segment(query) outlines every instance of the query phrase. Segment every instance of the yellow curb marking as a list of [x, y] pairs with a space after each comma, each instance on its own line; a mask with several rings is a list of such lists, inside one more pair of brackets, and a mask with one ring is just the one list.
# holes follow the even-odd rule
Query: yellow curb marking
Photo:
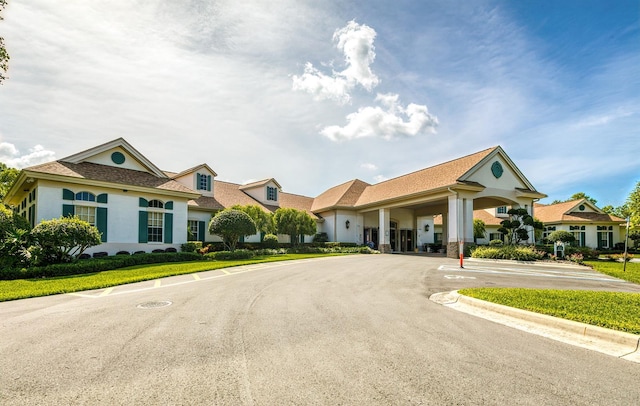
[[199, 280], [201, 279], [199, 275], [197, 274], [192, 274], [192, 275], [194, 279], [195, 280]]
[[109, 287], [111, 288], [107, 288], [97, 296], [101, 297], [106, 296], [110, 294], [114, 289], [113, 287]]
[[154, 288], [156, 288], [161, 287], [162, 281], [160, 280], [156, 280], [154, 284]]

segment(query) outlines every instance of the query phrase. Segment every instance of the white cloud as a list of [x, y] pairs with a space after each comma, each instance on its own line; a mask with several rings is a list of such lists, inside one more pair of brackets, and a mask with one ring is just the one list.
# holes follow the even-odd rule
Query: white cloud
[[343, 127], [335, 125], [325, 127], [320, 133], [333, 141], [340, 141], [366, 137], [382, 138], [388, 140], [401, 137], [411, 137], [429, 132], [434, 133], [438, 123], [437, 117], [430, 115], [425, 105], [409, 104], [406, 108], [398, 104], [398, 94], [378, 94], [375, 100], [380, 102], [386, 109], [376, 106], [370, 106], [359, 108], [357, 112], [347, 115], [347, 124]]
[[30, 149], [28, 154], [21, 156], [19, 151], [12, 143], [2, 142], [0, 145], [0, 161], [8, 165], [6, 166], [20, 169], [34, 165], [55, 160], [55, 152], [46, 150], [42, 145], [37, 145]]
[[377, 33], [370, 27], [366, 25], [360, 25], [352, 20], [344, 27], [335, 32], [333, 38], [337, 43], [337, 48], [344, 52], [347, 68], [339, 74], [346, 77], [349, 81], [358, 83], [369, 91], [379, 83], [379, 79], [371, 70], [370, 66], [373, 62], [375, 58], [374, 46], [373, 43]]
[[376, 33], [370, 26], [358, 24], [354, 21], [350, 21], [346, 26], [334, 32], [333, 39], [337, 47], [344, 55], [346, 69], [340, 72], [333, 71], [330, 76], [323, 73], [317, 69], [308, 61], [305, 65], [304, 72], [301, 76], [293, 75], [293, 89], [307, 92], [313, 95], [316, 100], [333, 100], [341, 104], [347, 104], [351, 99], [350, 91], [358, 84], [370, 91], [379, 83], [379, 79], [373, 72], [370, 66], [375, 59], [374, 44]]
[[378, 169], [378, 168], [375, 164], [371, 163], [363, 163], [359, 166], [362, 168], [367, 170], [374, 171]]

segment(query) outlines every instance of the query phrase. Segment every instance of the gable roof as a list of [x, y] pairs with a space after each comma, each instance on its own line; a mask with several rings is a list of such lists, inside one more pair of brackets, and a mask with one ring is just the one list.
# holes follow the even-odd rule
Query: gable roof
[[77, 164], [84, 162], [91, 157], [110, 150], [119, 147], [127, 152], [141, 165], [150, 172], [159, 177], [166, 177], [166, 174], [157, 167], [149, 160], [121, 137], [108, 142], [61, 159], [59, 161]]
[[200, 197], [188, 202], [190, 208], [199, 208], [205, 210], [220, 210], [237, 205], [245, 206], [248, 205], [254, 205], [259, 207], [266, 212], [273, 212], [280, 207], [287, 208], [292, 208], [305, 211], [315, 219], [319, 218], [311, 210], [313, 198], [282, 192], [279, 197], [280, 201], [280, 206], [268, 206], [261, 203], [243, 191], [243, 185], [227, 182], [214, 180], [215, 197]]
[[[581, 199], [559, 203], [546, 205], [538, 203], [534, 203], [534, 217], [545, 223], [591, 222], [609, 222], [622, 223], [626, 221], [622, 218], [605, 213], [598, 208], [586, 199]], [[582, 204], [587, 205], [597, 211], [585, 212], [574, 210]]]
[[39, 175], [38, 178], [55, 178], [58, 180], [67, 181], [73, 183], [85, 183], [85, 181], [98, 182], [121, 185], [121, 187], [128, 189], [132, 186], [159, 190], [192, 194], [198, 193], [174, 180], [164, 177], [159, 177], [147, 172], [117, 167], [108, 166], [87, 162], [75, 163], [59, 161], [51, 162], [30, 167], [23, 170], [26, 176], [30, 175]]
[[329, 189], [314, 199], [311, 209], [315, 212], [326, 210], [330, 208], [353, 207], [365, 189], [372, 185], [357, 179], [355, 179]]
[[420, 170], [370, 186], [362, 194], [355, 205], [359, 206], [363, 206], [382, 202], [405, 196], [424, 193], [426, 191], [431, 191], [440, 189], [444, 189], [462, 184], [459, 180], [461, 178], [491, 153], [500, 147], [494, 147], [473, 154]]
[[178, 173], [168, 171], [164, 171], [165, 174], [170, 177], [175, 179], [176, 178], [181, 177], [188, 174], [197, 172], [198, 170], [203, 169], [207, 170], [209, 172], [214, 176], [218, 176], [213, 169], [212, 169], [205, 163], [198, 165], [188, 169], [182, 171]]
[[239, 185], [239, 188], [242, 190], [250, 189], [266, 185], [270, 182], [274, 183], [278, 188], [280, 190], [282, 189], [281, 185], [273, 178], [268, 178], [270, 179], [266, 179], [258, 181], [257, 181], [242, 185]]

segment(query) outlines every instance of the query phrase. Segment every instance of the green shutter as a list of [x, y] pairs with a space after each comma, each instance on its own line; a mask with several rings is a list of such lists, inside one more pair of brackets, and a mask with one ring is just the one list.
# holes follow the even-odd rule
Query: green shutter
[[139, 214], [139, 243], [147, 243], [148, 241], [148, 213], [145, 211], [140, 211]]
[[198, 224], [198, 241], [204, 242], [205, 238], [205, 222], [203, 221], [199, 221]]
[[96, 200], [99, 203], [108, 203], [108, 195], [105, 193], [97, 195]]
[[76, 206], [72, 205], [63, 204], [62, 211], [63, 218], [64, 217], [71, 217], [75, 215], [75, 207]]
[[211, 191], [212, 183], [211, 175], [207, 175], [207, 191]]
[[196, 190], [200, 190], [201, 189], [200, 180], [201, 179], [201, 175], [200, 173], [196, 173]]
[[168, 210], [173, 210], [173, 201], [169, 201], [164, 204], [164, 208]]
[[148, 207], [148, 202], [147, 200], [143, 198], [139, 198], [139, 207]]
[[75, 195], [72, 190], [67, 189], [63, 189], [62, 192], [62, 196], [63, 200], [74, 200], [75, 196]]
[[602, 249], [602, 234], [601, 232], [597, 232], [597, 247], [598, 249]]
[[173, 242], [172, 238], [173, 222], [173, 214], [171, 213], [165, 213], [164, 216], [164, 242], [167, 243], [171, 243]]
[[614, 244], [613, 236], [613, 232], [609, 232], [609, 248], [611, 249], [615, 247]]
[[101, 234], [101, 242], [107, 242], [107, 208], [99, 207], [96, 210], [96, 226], [98, 230]]

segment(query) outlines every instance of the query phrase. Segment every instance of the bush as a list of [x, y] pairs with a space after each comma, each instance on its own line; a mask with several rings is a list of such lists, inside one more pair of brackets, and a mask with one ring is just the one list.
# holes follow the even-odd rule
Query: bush
[[234, 251], [221, 251], [209, 253], [205, 254], [205, 258], [210, 259], [222, 261], [227, 260], [241, 260], [253, 258], [254, 254], [252, 251], [242, 249], [238, 249]]
[[10, 270], [11, 269], [0, 270], [0, 279], [24, 279], [65, 276], [92, 273], [106, 271], [130, 266], [147, 264], [190, 261], [201, 260], [201, 256], [195, 253], [174, 253], [148, 254], [143, 252], [139, 254], [126, 256], [122, 255], [81, 260], [76, 260], [70, 263], [60, 264], [52, 264], [44, 266]]
[[128, 251], [119, 251], [115, 254], [118, 255], [130, 255], [130, 252]]
[[198, 241], [191, 241], [181, 245], [181, 252], [198, 252], [202, 247], [202, 242]]
[[314, 235], [312, 242], [315, 244], [321, 245], [329, 241], [328, 235], [326, 232], [322, 232]]
[[34, 255], [36, 264], [48, 264], [68, 262], [82, 254], [87, 248], [101, 244], [101, 237], [97, 228], [84, 221], [76, 217], [64, 217], [62, 218], [43, 221], [33, 228], [31, 233], [35, 246], [30, 250]]
[[262, 243], [265, 249], [277, 249], [279, 246], [279, 242], [277, 236], [273, 234], [268, 234], [264, 236]]
[[489, 246], [496, 247], [503, 246], [504, 244], [503, 240], [495, 239], [489, 242]]
[[542, 259], [546, 254], [545, 252], [536, 250], [534, 247], [517, 245], [519, 246], [508, 245], [503, 247], [487, 246], [476, 247], [471, 254], [472, 258], [502, 259], [522, 261], [532, 261]]

